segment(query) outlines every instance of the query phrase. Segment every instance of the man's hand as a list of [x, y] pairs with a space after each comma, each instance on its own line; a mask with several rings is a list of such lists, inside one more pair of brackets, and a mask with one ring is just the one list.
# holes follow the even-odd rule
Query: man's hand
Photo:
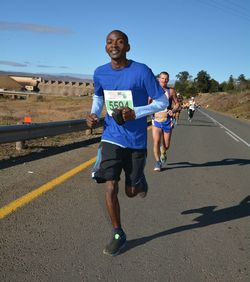
[[92, 114], [87, 115], [86, 119], [87, 125], [91, 128], [92, 128], [98, 123], [98, 119], [97, 115], [92, 113]]
[[169, 116], [173, 116], [173, 111], [172, 110], [168, 110], [167, 113]]
[[134, 120], [136, 116], [135, 117], [135, 113], [134, 110], [133, 110], [128, 107], [124, 107], [126, 108], [122, 108], [122, 114], [124, 121], [130, 120]]
[[135, 119], [135, 114], [134, 110], [133, 110], [128, 107], [124, 107], [126, 108], [117, 108], [113, 110], [112, 116], [118, 125], [123, 125], [127, 120], [131, 120]]

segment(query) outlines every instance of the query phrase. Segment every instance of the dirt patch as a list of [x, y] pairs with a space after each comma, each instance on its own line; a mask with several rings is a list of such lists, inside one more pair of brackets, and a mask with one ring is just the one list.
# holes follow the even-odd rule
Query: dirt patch
[[33, 123], [56, 121], [68, 120], [75, 119], [81, 119], [85, 117], [86, 113], [90, 110], [92, 102], [92, 98], [90, 96], [78, 97], [70, 97], [58, 96], [54, 97], [52, 96], [38, 95], [25, 100], [13, 100], [6, 98], [0, 98], [0, 125], [8, 125], [17, 124], [18, 122], [22, 122], [25, 116], [30, 116]]

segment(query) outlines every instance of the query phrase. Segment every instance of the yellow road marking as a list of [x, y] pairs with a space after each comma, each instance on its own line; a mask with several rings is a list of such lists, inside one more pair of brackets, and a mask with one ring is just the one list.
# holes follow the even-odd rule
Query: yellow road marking
[[[54, 188], [58, 185], [65, 181], [76, 174], [93, 164], [96, 160], [96, 157], [95, 157], [80, 165], [60, 176], [47, 183], [36, 189], [26, 194], [19, 198], [0, 208], [0, 219], [4, 218], [11, 213], [13, 213], [16, 209], [21, 207], [27, 204], [44, 193]], [[152, 129], [149, 125], [148, 130]]]
[[60, 176], [47, 183], [36, 189], [13, 201], [6, 205], [1, 208], [0, 209], [0, 219], [2, 219], [8, 215], [16, 210], [16, 209], [21, 207], [25, 205], [41, 195], [46, 192], [53, 189], [56, 186], [60, 184], [76, 174], [85, 169], [91, 165], [96, 161], [96, 157], [95, 157], [80, 165]]

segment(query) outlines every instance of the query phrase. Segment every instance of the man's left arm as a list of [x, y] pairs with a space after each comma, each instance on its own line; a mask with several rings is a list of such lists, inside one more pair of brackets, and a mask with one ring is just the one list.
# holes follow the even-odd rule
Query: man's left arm
[[180, 104], [178, 100], [177, 95], [174, 89], [172, 87], [170, 91], [170, 92], [172, 99], [174, 103], [174, 104], [173, 108], [168, 111], [170, 115], [172, 115], [176, 113], [179, 109], [180, 108]]
[[130, 111], [124, 111], [124, 113], [123, 117], [125, 121], [131, 119], [138, 119], [152, 114], [156, 112], [162, 111], [168, 107], [169, 103], [169, 101], [165, 94], [164, 94], [158, 98], [153, 100], [152, 103], [149, 104], [144, 106], [134, 107], [134, 108], [129, 114], [128, 112]]

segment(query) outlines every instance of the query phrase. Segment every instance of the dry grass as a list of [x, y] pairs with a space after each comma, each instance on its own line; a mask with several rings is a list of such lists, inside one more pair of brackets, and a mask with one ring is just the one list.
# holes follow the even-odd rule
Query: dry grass
[[[27, 100], [12, 100], [5, 98], [0, 98], [0, 125], [6, 125], [17, 124], [18, 122], [22, 122], [25, 116], [30, 116], [33, 123], [57, 121], [76, 119], [83, 119], [90, 110], [92, 102], [92, 97], [88, 96], [80, 97], [53, 96], [49, 95], [45, 96], [40, 95], [32, 97]], [[227, 93], [216, 93], [208, 94], [210, 93], [201, 94], [196, 97], [196, 100], [202, 107], [229, 114], [238, 118], [246, 119], [250, 119], [250, 92], [246, 92], [244, 93], [229, 94]]]
[[87, 96], [81, 97], [68, 97], [42, 96], [38, 96], [32, 97], [27, 100], [12, 100], [5, 98], [0, 98], [0, 125], [6, 125], [17, 124], [18, 122], [22, 122], [25, 116], [30, 116], [33, 123], [56, 121], [68, 120], [75, 119], [81, 119], [85, 118], [87, 112], [90, 111], [92, 100], [92, 98]]
[[210, 93], [200, 94], [196, 99], [197, 103], [199, 103], [202, 107], [227, 114], [234, 117], [246, 120], [250, 120], [250, 92], [245, 92], [241, 93], [216, 93], [208, 94]]

